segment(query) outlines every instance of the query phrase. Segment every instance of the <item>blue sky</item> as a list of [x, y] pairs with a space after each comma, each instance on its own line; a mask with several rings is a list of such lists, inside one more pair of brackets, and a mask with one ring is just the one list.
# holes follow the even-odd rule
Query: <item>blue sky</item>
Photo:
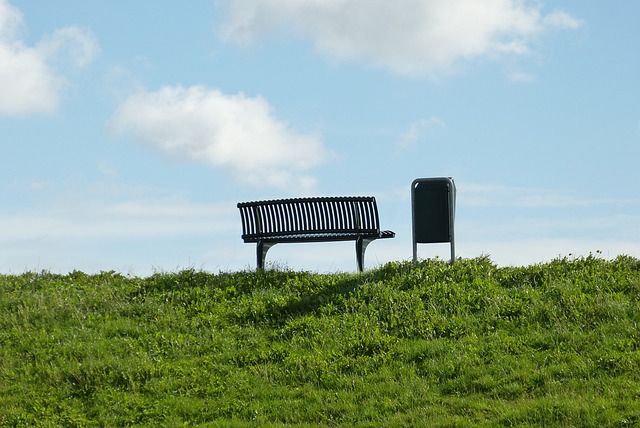
[[[543, 262], [557, 257], [600, 252], [607, 259], [624, 253], [640, 258], [640, 171], [640, 56], [638, 52], [640, 3], [633, 0], [611, 2], [484, 0], [324, 0], [209, 0], [137, 2], [117, 0], [107, 2], [0, 0], [0, 199], [0, 272], [11, 273], [42, 269], [55, 272], [112, 270], [139, 275], [192, 267], [215, 272], [255, 267], [255, 246], [242, 243], [237, 201], [316, 195], [374, 195], [378, 200], [382, 227], [396, 231], [396, 239], [373, 242], [367, 249], [366, 267], [411, 258], [410, 184], [415, 178], [451, 176], [457, 184], [456, 249], [459, 257], [470, 258], [488, 254], [498, 265], [521, 265]], [[324, 272], [356, 270], [352, 243], [278, 245], [269, 251], [268, 261], [290, 268]], [[449, 257], [447, 244], [419, 245], [419, 257]]]

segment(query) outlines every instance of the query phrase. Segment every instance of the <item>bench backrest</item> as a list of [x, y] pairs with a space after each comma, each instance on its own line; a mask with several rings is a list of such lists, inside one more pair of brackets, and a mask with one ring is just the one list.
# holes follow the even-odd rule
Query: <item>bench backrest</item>
[[238, 203], [242, 220], [243, 232], [242, 238], [256, 238], [318, 233], [344, 233], [377, 234], [380, 229], [378, 212], [375, 197], [315, 197], [313, 198], [298, 198], [262, 201]]

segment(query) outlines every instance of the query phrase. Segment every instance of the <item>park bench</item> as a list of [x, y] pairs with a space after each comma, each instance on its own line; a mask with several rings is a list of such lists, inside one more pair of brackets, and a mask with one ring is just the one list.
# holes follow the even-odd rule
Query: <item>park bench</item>
[[391, 231], [381, 231], [376, 201], [374, 197], [313, 197], [270, 200], [238, 203], [243, 227], [242, 239], [244, 243], [257, 243], [257, 268], [263, 269], [267, 250], [277, 243], [351, 241], [355, 241], [358, 271], [363, 272], [365, 249], [370, 242], [377, 239], [394, 237], [395, 233]]

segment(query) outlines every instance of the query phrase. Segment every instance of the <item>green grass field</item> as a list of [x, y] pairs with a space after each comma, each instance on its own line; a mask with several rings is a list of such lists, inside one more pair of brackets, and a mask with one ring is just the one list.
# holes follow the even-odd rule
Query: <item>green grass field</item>
[[565, 258], [526, 267], [498, 267], [487, 258], [460, 260], [453, 265], [437, 259], [420, 263], [394, 262], [361, 274], [316, 274], [282, 269], [211, 274], [194, 270], [132, 278], [112, 272], [90, 275], [79, 272], [59, 276], [48, 272], [0, 276], [0, 426], [84, 427], [151, 426], [273, 427], [286, 426], [408, 427], [515, 426], [619, 427], [640, 425], [640, 260], [626, 256], [607, 261], [596, 256]]

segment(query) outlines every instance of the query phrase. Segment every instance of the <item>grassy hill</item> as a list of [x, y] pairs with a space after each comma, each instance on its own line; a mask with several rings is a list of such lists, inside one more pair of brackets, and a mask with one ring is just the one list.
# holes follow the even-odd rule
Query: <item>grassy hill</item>
[[591, 256], [582, 258], [565, 258], [526, 267], [498, 267], [487, 258], [457, 261], [453, 266], [437, 259], [420, 263], [394, 262], [362, 274], [319, 274], [281, 270], [211, 274], [193, 270], [156, 274], [146, 278], [126, 277], [110, 271], [91, 276], [80, 272], [58, 275], [45, 272], [0, 276], [0, 426], [310, 426], [594, 426], [639, 426], [640, 422], [640, 260], [624, 256], [611, 261]]

